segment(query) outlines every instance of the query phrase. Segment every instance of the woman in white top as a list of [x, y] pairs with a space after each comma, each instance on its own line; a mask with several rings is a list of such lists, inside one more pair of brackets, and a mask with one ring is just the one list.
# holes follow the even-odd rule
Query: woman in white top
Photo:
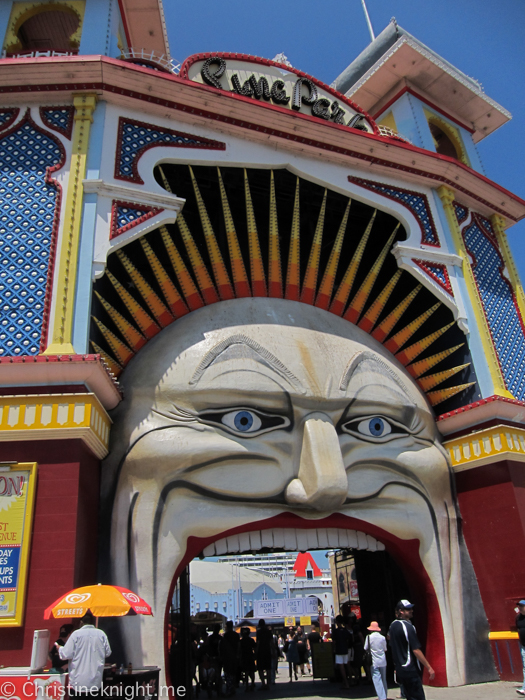
[[376, 621], [373, 621], [367, 629], [372, 633], [367, 638], [365, 642], [365, 650], [370, 649], [372, 656], [372, 678], [377, 695], [379, 700], [387, 700], [388, 688], [387, 689], [386, 671], [387, 663], [385, 654], [387, 647], [386, 639], [381, 633], [381, 629]]

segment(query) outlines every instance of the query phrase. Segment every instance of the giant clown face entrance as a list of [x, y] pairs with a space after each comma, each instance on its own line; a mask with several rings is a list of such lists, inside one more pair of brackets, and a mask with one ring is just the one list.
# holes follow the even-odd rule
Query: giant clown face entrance
[[[465, 633], [465, 620], [478, 631], [482, 625], [478, 588], [472, 582], [471, 567], [458, 530], [458, 516], [447, 457], [440, 444], [432, 411], [421, 389], [400, 362], [380, 342], [335, 313], [293, 299], [243, 296], [199, 308], [163, 329], [129, 364], [121, 378], [125, 398], [113, 414], [112, 449], [105, 465], [103, 494], [111, 517], [105, 563], [107, 578], [138, 591], [155, 609], [155, 618], [134, 621], [135, 633], [126, 632], [127, 657], [138, 663], [159, 663], [166, 654], [165, 616], [177, 576], [195, 555], [273, 549], [352, 547], [359, 549], [385, 548], [401, 567], [417, 604], [425, 611], [429, 630], [426, 649], [440, 684], [460, 684], [470, 680], [468, 639], [479, 645], [477, 637]], [[180, 228], [187, 241], [186, 223]]]

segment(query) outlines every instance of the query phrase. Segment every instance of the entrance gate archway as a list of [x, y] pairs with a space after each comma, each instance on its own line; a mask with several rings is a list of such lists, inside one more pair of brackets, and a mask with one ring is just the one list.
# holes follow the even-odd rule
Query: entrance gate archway
[[[362, 632], [372, 620], [379, 620], [385, 632], [393, 618], [396, 601], [405, 598], [423, 601], [419, 604], [417, 618], [418, 630], [424, 641], [426, 634], [426, 597], [418, 596], [413, 586], [406, 582], [401, 569], [387, 552], [384, 544], [372, 536], [360, 531], [337, 528], [281, 529], [273, 528], [267, 530], [246, 532], [220, 539], [204, 548], [199, 554], [199, 559], [214, 558], [231, 556], [230, 563], [235, 566], [237, 555], [293, 551], [295, 543], [309, 552], [326, 548], [319, 545], [327, 543], [334, 555], [341, 554], [351, 557], [358, 572], [359, 599]], [[190, 618], [190, 600], [191, 582], [190, 567], [188, 563], [174, 582], [172, 597], [173, 606], [166, 620], [167, 655], [171, 684], [175, 686], [184, 685], [190, 695], [192, 686], [191, 645], [195, 642], [195, 622], [206, 616], [208, 630], [219, 620], [204, 611]], [[343, 605], [331, 617], [331, 622], [338, 612], [348, 615], [350, 611]], [[276, 629], [280, 626], [270, 617], [265, 620]], [[241, 616], [234, 624], [247, 623], [248, 619]], [[284, 539], [290, 550], [279, 544]], [[257, 617], [250, 624], [257, 626]], [[173, 629], [174, 619], [179, 627]], [[215, 615], [225, 621], [226, 617]]]

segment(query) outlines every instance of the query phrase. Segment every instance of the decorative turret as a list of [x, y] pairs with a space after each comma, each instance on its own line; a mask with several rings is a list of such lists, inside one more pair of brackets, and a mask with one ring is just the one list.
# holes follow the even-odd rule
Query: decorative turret
[[0, 36], [2, 40], [2, 58], [81, 55], [102, 55], [116, 58], [120, 57], [171, 72], [173, 68], [170, 57], [163, 11], [161, 0], [149, 0], [145, 2], [105, 0], [58, 0], [39, 2], [21, 2], [13, 0], [5, 0], [0, 9]]
[[409, 140], [413, 145], [451, 157], [480, 172], [482, 167], [474, 145], [511, 119], [510, 113], [485, 94], [480, 83], [464, 74], [403, 29], [393, 19], [383, 31], [334, 81], [333, 87], [355, 101], [375, 119], [380, 127], [390, 129]]

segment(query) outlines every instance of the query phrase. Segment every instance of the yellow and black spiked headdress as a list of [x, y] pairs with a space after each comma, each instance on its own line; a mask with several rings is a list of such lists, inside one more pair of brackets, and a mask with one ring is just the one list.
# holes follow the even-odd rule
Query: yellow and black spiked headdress
[[101, 353], [117, 376], [142, 346], [165, 326], [199, 307], [244, 296], [283, 298], [320, 307], [351, 322], [376, 338], [404, 365], [426, 393], [430, 403], [450, 410], [451, 402], [469, 403], [476, 388], [464, 337], [452, 318], [452, 313], [408, 273], [397, 269], [391, 250], [396, 241], [405, 239], [405, 230], [391, 215], [301, 178], [284, 169], [266, 170], [178, 165], [157, 167], [156, 178], [166, 189], [187, 200], [174, 225], [164, 226], [127, 245], [109, 258], [105, 275], [95, 284], [91, 341], [94, 351]]

